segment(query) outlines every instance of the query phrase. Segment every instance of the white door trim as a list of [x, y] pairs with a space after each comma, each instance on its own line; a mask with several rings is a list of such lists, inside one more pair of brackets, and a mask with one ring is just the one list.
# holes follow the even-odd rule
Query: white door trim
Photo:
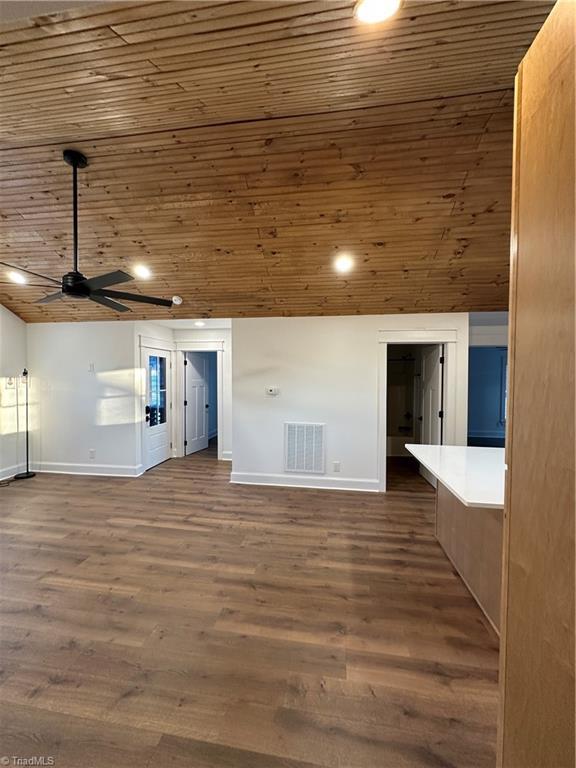
[[437, 344], [458, 341], [458, 329], [428, 329], [382, 330], [378, 332], [378, 340], [379, 344], [386, 343], [413, 344]]
[[158, 349], [166, 351], [172, 351], [176, 349], [176, 344], [172, 341], [163, 339], [159, 339], [152, 337], [147, 337], [139, 334], [139, 343], [140, 347], [146, 347], [152, 349]]
[[215, 340], [211, 341], [207, 340], [200, 340], [196, 341], [177, 341], [174, 348], [179, 351], [224, 351], [224, 341]]
[[226, 459], [223, 448], [224, 442], [223, 399], [223, 387], [224, 341], [180, 341], [176, 343], [175, 363], [174, 368], [176, 384], [175, 388], [174, 427], [173, 436], [174, 456], [184, 457], [184, 358], [186, 352], [201, 351], [213, 351], [217, 353], [217, 424], [218, 460]]
[[386, 492], [386, 456], [387, 434], [386, 416], [387, 404], [387, 356], [388, 344], [445, 344], [444, 389], [444, 443], [454, 445], [466, 445], [467, 439], [468, 375], [468, 338], [461, 338], [457, 327], [444, 329], [388, 330], [378, 332], [378, 434], [377, 443], [378, 451], [379, 487], [381, 492]]

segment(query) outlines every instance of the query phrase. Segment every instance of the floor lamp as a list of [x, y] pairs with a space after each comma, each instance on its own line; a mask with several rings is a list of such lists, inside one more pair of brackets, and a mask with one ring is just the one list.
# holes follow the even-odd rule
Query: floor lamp
[[25, 411], [26, 433], [26, 471], [19, 473], [14, 476], [14, 480], [19, 480], [34, 477], [36, 473], [30, 471], [29, 466], [29, 387], [28, 372], [26, 368], [21, 372], [25, 382]]

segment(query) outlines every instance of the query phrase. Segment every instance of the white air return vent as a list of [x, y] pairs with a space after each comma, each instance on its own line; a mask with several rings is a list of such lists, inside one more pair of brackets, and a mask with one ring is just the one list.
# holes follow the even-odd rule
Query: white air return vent
[[325, 474], [325, 425], [312, 423], [285, 423], [285, 471], [289, 472]]

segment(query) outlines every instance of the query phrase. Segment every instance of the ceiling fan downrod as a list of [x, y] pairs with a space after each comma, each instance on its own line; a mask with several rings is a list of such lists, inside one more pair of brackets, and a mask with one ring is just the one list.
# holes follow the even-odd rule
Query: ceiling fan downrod
[[77, 174], [78, 168], [85, 168], [88, 164], [86, 156], [77, 150], [67, 149], [63, 153], [63, 157], [65, 162], [72, 167], [73, 173], [73, 272], [79, 273], [78, 245], [79, 241], [78, 232], [78, 187]]
[[38, 285], [37, 287], [55, 289], [57, 285], [61, 289], [36, 300], [36, 304], [48, 304], [67, 297], [74, 299], [87, 299], [118, 312], [127, 312], [131, 309], [117, 300], [140, 303], [170, 308], [174, 305], [182, 303], [178, 296], [170, 299], [110, 289], [110, 286], [133, 281], [134, 276], [121, 270], [117, 270], [90, 278], [85, 277], [79, 270], [78, 184], [78, 169], [84, 168], [89, 164], [85, 154], [73, 149], [65, 149], [63, 153], [63, 159], [73, 170], [73, 269], [62, 276], [61, 280], [1, 261], [0, 263], [19, 273], [22, 272], [44, 280], [53, 285]]

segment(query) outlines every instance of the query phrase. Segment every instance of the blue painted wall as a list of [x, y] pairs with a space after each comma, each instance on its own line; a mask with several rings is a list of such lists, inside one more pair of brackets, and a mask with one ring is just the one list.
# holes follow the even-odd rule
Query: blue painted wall
[[468, 445], [503, 447], [505, 435], [505, 408], [507, 347], [470, 347], [469, 358]]

